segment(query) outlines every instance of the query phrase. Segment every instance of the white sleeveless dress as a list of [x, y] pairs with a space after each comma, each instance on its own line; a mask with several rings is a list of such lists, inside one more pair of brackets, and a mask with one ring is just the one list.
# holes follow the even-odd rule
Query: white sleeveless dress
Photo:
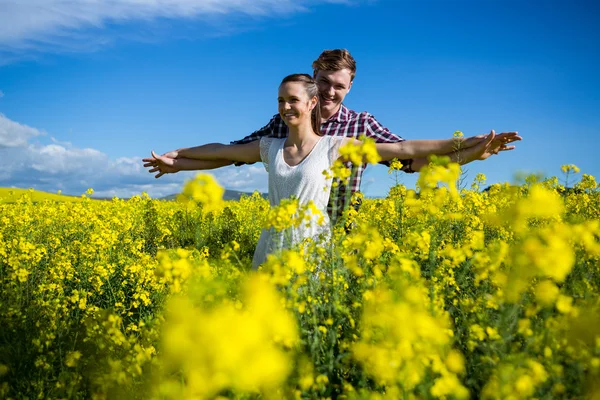
[[318, 216], [314, 216], [308, 225], [303, 223], [298, 227], [291, 228], [278, 232], [272, 228], [263, 229], [254, 254], [252, 266], [254, 270], [266, 260], [267, 255], [292, 246], [301, 242], [306, 238], [315, 238], [322, 234], [328, 235], [330, 231], [330, 224], [327, 209], [332, 181], [323, 174], [323, 170], [329, 170], [334, 162], [339, 156], [339, 149], [344, 137], [322, 136], [309, 154], [297, 166], [291, 166], [286, 163], [283, 156], [283, 149], [286, 139], [272, 138], [267, 137], [260, 139], [260, 148], [261, 158], [268, 173], [268, 194], [271, 207], [279, 205], [282, 200], [294, 197], [298, 199], [301, 205], [307, 204], [312, 200], [325, 219], [325, 224], [318, 225]]

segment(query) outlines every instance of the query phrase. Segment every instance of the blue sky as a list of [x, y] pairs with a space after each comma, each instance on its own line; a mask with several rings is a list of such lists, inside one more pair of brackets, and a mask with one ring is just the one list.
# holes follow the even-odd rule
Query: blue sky
[[[447, 138], [457, 129], [467, 135], [514, 130], [524, 137], [515, 150], [467, 166], [469, 183], [478, 171], [487, 174], [488, 183], [513, 182], [519, 172], [561, 176], [560, 165], [575, 163], [583, 172], [600, 177], [600, 163], [596, 161], [600, 130], [600, 7], [596, 1], [404, 0], [335, 0], [114, 0], [108, 3], [77, 0], [0, 0], [0, 155], [4, 164], [0, 172], [0, 186], [28, 188], [79, 195], [92, 186], [98, 196], [128, 196], [145, 191], [155, 197], [178, 192], [191, 171], [155, 179], [143, 169], [141, 159], [151, 153], [213, 142], [227, 142], [238, 139], [265, 125], [276, 111], [277, 86], [285, 74], [310, 71], [311, 62], [325, 49], [347, 48], [357, 60], [357, 77], [345, 103], [353, 110], [368, 111], [393, 132], [407, 139]], [[227, 189], [267, 191], [267, 178], [262, 164], [211, 171]], [[384, 166], [369, 166], [361, 189], [369, 196], [384, 196], [395, 181]], [[400, 181], [413, 188], [417, 175], [400, 175]]]

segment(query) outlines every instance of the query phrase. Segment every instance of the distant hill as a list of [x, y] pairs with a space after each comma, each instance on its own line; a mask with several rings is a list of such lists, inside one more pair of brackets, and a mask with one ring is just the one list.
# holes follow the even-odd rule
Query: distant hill
[[[13, 203], [23, 196], [24, 194], [28, 194], [34, 202], [45, 200], [76, 202], [82, 201], [82, 196], [73, 196], [26, 189], [16, 188], [0, 188], [0, 203]], [[243, 192], [231, 190], [225, 190], [224, 197], [223, 195], [224, 200], [239, 200], [242, 195], [251, 196], [252, 192]], [[160, 200], [175, 200], [178, 194], [173, 194], [156, 199]], [[109, 197], [100, 197], [92, 196], [91, 200], [113, 200]], [[268, 195], [264, 193], [259, 194], [266, 199]], [[122, 198], [123, 200], [127, 200], [127, 198]]]
[[26, 194], [30, 196], [33, 202], [37, 202], [45, 200], [63, 201], [70, 202], [78, 202], [82, 201], [82, 197], [65, 195], [27, 189], [15, 188], [0, 188], [0, 203], [13, 203], [20, 199], [22, 196]]
[[[239, 200], [243, 195], [248, 196], [250, 196], [254, 193], [250, 192], [244, 192], [232, 190], [228, 190], [226, 189], [224, 194], [223, 197], [224, 200]], [[161, 200], [174, 200], [177, 198], [178, 194], [173, 194], [159, 198]], [[268, 194], [264, 193], [260, 193], [260, 194], [264, 199], [268, 198]]]

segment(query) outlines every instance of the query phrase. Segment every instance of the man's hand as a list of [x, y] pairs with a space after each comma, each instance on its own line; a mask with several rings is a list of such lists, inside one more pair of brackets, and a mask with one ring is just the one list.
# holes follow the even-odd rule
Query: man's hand
[[522, 140], [522, 137], [518, 135], [518, 132], [502, 132], [504, 133], [497, 134], [492, 142], [491, 146], [497, 150], [495, 154], [498, 154], [499, 151], [504, 151], [511, 150], [515, 149], [515, 146], [508, 146], [509, 143], [511, 143]]
[[[508, 144], [522, 139], [517, 132], [506, 132], [496, 135], [493, 129], [488, 135], [480, 135], [468, 138], [462, 141], [460, 149], [447, 154], [452, 162], [458, 163], [462, 165], [469, 163], [476, 160], [485, 160], [491, 156], [503, 151], [515, 150], [515, 146], [509, 146]], [[420, 157], [413, 160], [412, 167], [413, 171], [419, 171], [425, 166], [429, 164], [428, 158], [424, 157]], [[470, 144], [470, 147], [464, 147], [464, 143]]]
[[[454, 138], [453, 140], [456, 144], [456, 150], [466, 149], [477, 145], [486, 139], [489, 136], [487, 135], [478, 135], [470, 137], [464, 138]], [[522, 137], [518, 136], [518, 132], [503, 132], [495, 135], [495, 141], [505, 145], [513, 142], [522, 140]]]
[[479, 143], [474, 146], [454, 152], [451, 157], [451, 160], [461, 164], [465, 164], [477, 160], [484, 160], [488, 158], [492, 155], [497, 154], [502, 151], [514, 150], [515, 146], [508, 146], [506, 143], [517, 140], [521, 140], [521, 138], [516, 139], [516, 135], [504, 136], [496, 135], [494, 130], [491, 130], [490, 134], [486, 135]]
[[157, 155], [153, 150], [152, 152], [152, 158], [144, 158], [143, 161], [145, 162], [144, 167], [150, 168], [148, 172], [153, 173], [157, 172], [154, 178], [160, 178], [162, 175], [170, 173], [176, 173], [181, 170], [177, 167], [177, 160], [176, 162], [177, 155], [176, 151], [166, 153], [161, 156]]
[[[516, 132], [508, 132], [515, 135], [506, 136], [497, 135], [494, 138], [486, 148], [484, 152], [479, 156], [478, 160], [484, 160], [489, 157], [504, 151], [514, 150], [516, 146], [508, 146], [507, 144], [523, 139], [522, 137], [517, 135]], [[493, 128], [490, 134], [495, 134]]]

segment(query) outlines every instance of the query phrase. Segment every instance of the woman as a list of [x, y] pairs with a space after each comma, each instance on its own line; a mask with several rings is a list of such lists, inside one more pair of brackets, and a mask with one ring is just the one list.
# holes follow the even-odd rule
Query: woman
[[[195, 159], [218, 160], [229, 160], [250, 163], [262, 161], [269, 175], [269, 199], [271, 207], [277, 206], [284, 199], [295, 197], [302, 206], [312, 201], [325, 219], [325, 224], [319, 224], [316, 216], [308, 223], [284, 232], [277, 232], [272, 229], [262, 231], [253, 260], [253, 269], [265, 261], [267, 254], [298, 243], [304, 239], [328, 232], [329, 226], [328, 215], [326, 211], [332, 180], [322, 173], [329, 169], [339, 156], [339, 148], [350, 141], [360, 143], [356, 139], [332, 136], [322, 136], [320, 132], [321, 121], [317, 83], [308, 74], [293, 74], [284, 78], [279, 86], [278, 101], [278, 111], [289, 129], [289, 136], [285, 138], [265, 138], [250, 143], [233, 145], [213, 144], [204, 146], [204, 153], [196, 155]], [[376, 143], [376, 149], [383, 160], [419, 158], [435, 154], [452, 154], [453, 161], [464, 164], [490, 155], [506, 149], [506, 140], [494, 141], [495, 135], [493, 131], [488, 136], [460, 139], [460, 151], [456, 153], [457, 139], [408, 141], [393, 143]], [[147, 163], [145, 167], [153, 167], [149, 172], [172, 172], [179, 169], [177, 163], [186, 163], [185, 154], [176, 159], [159, 156], [152, 152], [153, 160]]]

